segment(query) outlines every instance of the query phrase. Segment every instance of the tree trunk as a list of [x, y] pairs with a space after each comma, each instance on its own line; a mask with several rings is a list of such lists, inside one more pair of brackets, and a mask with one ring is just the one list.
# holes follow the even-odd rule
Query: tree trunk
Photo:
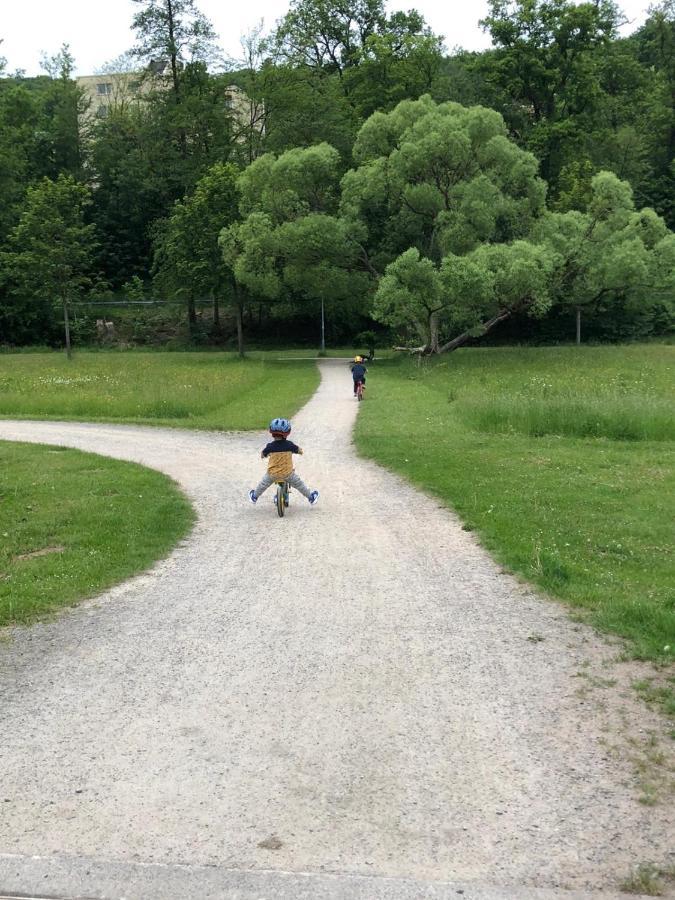
[[[463, 333], [445, 344], [438, 349], [437, 353], [451, 352], [466, 343], [470, 338], [475, 336], [475, 331], [471, 330]], [[512, 315], [512, 310], [503, 310], [488, 321], [481, 324], [482, 334], [486, 334], [490, 330], [496, 325], [508, 318]]]
[[68, 304], [65, 299], [63, 302], [64, 319], [65, 339], [67, 358], [72, 359], [69, 316]]
[[220, 324], [219, 303], [217, 295], [214, 293], [212, 294], [213, 310], [213, 325], [214, 329], [220, 329]]
[[439, 352], [439, 325], [438, 314], [432, 313], [429, 318], [429, 336], [430, 338], [427, 352], [435, 354]]
[[[181, 92], [179, 72], [179, 68], [178, 49], [176, 45], [176, 37], [175, 30], [176, 26], [175, 13], [171, 0], [167, 0], [166, 10], [167, 14], [168, 35], [169, 39], [168, 45], [172, 84], [172, 88], [176, 107], [181, 103]], [[187, 139], [185, 129], [181, 127], [178, 131], [178, 137], [180, 153], [183, 159], [187, 158]]]
[[190, 335], [192, 333], [196, 324], [196, 308], [195, 303], [194, 296], [191, 291], [188, 295], [187, 309], [188, 317], [188, 324]]
[[577, 306], [576, 311], [576, 343], [578, 347], [581, 343], [581, 308]]
[[167, 21], [169, 36], [169, 53], [172, 82], [172, 86], [176, 100], [179, 98], [179, 85], [178, 72], [177, 51], [175, 41], [175, 27], [174, 14], [172, 4], [172, 0], [168, 0], [167, 5]]
[[238, 351], [240, 357], [243, 358], [245, 355], [244, 349], [243, 326], [243, 308], [241, 302], [238, 302], [236, 306], [237, 337]]

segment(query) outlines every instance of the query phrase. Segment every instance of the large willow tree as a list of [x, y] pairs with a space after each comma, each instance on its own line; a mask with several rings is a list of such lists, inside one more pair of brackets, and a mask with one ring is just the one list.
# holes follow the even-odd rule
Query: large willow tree
[[517, 147], [507, 136], [504, 121], [495, 111], [480, 107], [466, 108], [454, 103], [437, 104], [427, 96], [419, 100], [402, 102], [390, 114], [376, 113], [362, 126], [353, 151], [358, 166], [346, 174], [342, 183], [341, 215], [368, 230], [363, 252], [373, 272], [382, 272], [374, 299], [374, 317], [403, 331], [415, 331], [427, 353], [453, 349], [472, 335], [482, 333], [518, 310], [541, 315], [549, 306], [546, 274], [551, 268], [550, 253], [525, 241], [535, 221], [543, 215], [546, 192], [535, 157]]
[[501, 114], [485, 108], [422, 99], [402, 102], [390, 113], [375, 112], [361, 127], [353, 151], [355, 166], [340, 177], [340, 154], [327, 144], [258, 158], [239, 178], [243, 222], [222, 235], [221, 244], [235, 275], [248, 290], [294, 303], [309, 300], [367, 314], [395, 329], [421, 353], [448, 352], [485, 333], [515, 313], [542, 317], [553, 303], [587, 308], [601, 302], [609, 307], [619, 297], [638, 304], [656, 291], [661, 299], [672, 296], [672, 282], [662, 274], [671, 254], [673, 237], [653, 210], [636, 211], [628, 185], [606, 172], [594, 178], [586, 212], [554, 214], [546, 210], [546, 188], [533, 155], [517, 147], [508, 136]]

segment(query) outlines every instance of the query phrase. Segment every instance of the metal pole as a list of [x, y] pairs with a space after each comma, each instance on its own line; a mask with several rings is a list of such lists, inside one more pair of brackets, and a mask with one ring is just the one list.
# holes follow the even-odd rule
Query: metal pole
[[321, 304], [321, 344], [320, 348], [321, 352], [325, 352], [325, 324], [324, 305], [324, 301], [322, 297]]
[[63, 303], [65, 338], [67, 357], [70, 361], [72, 357], [70, 334], [70, 328], [68, 306], [68, 301], [64, 300]]

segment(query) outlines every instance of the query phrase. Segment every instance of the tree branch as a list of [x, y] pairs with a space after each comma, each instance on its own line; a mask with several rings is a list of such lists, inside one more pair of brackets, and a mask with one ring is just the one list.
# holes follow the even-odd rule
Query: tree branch
[[[475, 328], [464, 332], [443, 345], [439, 348], [438, 353], [451, 352], [466, 343], [470, 338], [475, 336]], [[490, 319], [480, 325], [482, 335], [486, 334], [493, 327], [511, 316], [515, 310], [508, 309], [502, 310]], [[530, 305], [528, 301], [524, 306]]]

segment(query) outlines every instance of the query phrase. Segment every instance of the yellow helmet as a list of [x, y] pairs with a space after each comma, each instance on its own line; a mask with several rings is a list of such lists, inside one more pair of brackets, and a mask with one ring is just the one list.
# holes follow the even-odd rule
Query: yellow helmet
[[363, 361], [362, 357], [357, 355], [354, 359], [355, 364], [356, 363], [360, 363]]

